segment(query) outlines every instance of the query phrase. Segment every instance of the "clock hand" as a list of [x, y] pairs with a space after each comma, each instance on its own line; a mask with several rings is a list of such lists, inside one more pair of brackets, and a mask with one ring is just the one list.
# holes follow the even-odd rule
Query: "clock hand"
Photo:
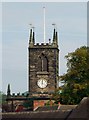
[[43, 85], [43, 81], [42, 79], [42, 83]]

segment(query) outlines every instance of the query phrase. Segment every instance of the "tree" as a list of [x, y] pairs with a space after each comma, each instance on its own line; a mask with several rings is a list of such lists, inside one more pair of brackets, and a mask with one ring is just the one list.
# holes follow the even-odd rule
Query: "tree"
[[52, 95], [51, 99], [54, 99], [55, 100], [55, 104], [57, 104], [58, 103], [60, 99], [60, 95], [62, 88], [60, 86], [59, 89], [58, 87]]
[[6, 103], [6, 94], [4, 94], [4, 93], [0, 91], [0, 105]]
[[88, 97], [89, 95], [89, 66], [88, 62], [89, 58], [89, 51], [88, 53], [89, 47], [84, 46], [82, 47], [81, 47], [77, 49], [73, 52], [71, 53], [67, 53], [69, 54], [64, 57], [67, 59], [67, 73], [61, 76], [60, 77], [61, 81], [65, 81], [64, 88], [63, 86], [62, 93], [60, 95], [60, 99], [58, 99], [62, 102], [60, 103], [67, 104], [78, 104], [83, 97]]

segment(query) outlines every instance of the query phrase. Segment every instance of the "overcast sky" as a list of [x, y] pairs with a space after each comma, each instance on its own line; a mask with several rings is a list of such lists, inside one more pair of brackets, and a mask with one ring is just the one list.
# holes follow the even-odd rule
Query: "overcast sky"
[[49, 38], [53, 39], [52, 38], [53, 28], [52, 23], [56, 23], [59, 37], [59, 45], [60, 53], [59, 51], [60, 57], [60, 64], [59, 68], [60, 72], [60, 75], [65, 74], [67, 69], [66, 66], [66, 59], [64, 59], [64, 56], [70, 52], [72, 52], [79, 47], [87, 44], [87, 3], [85, 2], [65, 2], [51, 3], [53, 2], [46, 3], [42, 3], [22, 2], [18, 2], [12, 3], [6, 2], [8, 3], [2, 3], [2, 37], [3, 57], [3, 68], [2, 70], [3, 74], [2, 79], [3, 77], [2, 86], [2, 90], [6, 93], [7, 85], [9, 82], [11, 85], [12, 92], [16, 92], [14, 93], [20, 92], [24, 92], [28, 90], [28, 46], [29, 28], [29, 24], [32, 23], [35, 28], [36, 40], [36, 42], [40, 42], [39, 43], [43, 42], [43, 6], [45, 6], [46, 10], [46, 41], [47, 43]]

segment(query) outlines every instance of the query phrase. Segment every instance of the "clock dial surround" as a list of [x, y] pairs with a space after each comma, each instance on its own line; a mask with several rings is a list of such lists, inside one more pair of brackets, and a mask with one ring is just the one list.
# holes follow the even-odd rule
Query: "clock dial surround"
[[37, 85], [41, 88], [42, 88], [42, 89], [47, 87], [47, 80], [45, 79], [40, 79], [37, 81]]

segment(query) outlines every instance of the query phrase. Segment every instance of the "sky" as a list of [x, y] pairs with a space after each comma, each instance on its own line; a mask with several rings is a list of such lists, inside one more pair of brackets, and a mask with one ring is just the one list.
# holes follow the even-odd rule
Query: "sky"
[[58, 40], [60, 52], [59, 53], [59, 74], [61, 75], [65, 74], [67, 69], [66, 64], [66, 59], [64, 58], [67, 54], [84, 45], [87, 45], [87, 3], [85, 2], [42, 2], [14, 2], [3, 2], [2, 5], [2, 91], [6, 94], [7, 86], [10, 82], [11, 88], [11, 92], [16, 93], [20, 92], [20, 93], [24, 92], [28, 90], [28, 49], [29, 29], [29, 24], [32, 24], [35, 28], [35, 35], [36, 43], [40, 43], [43, 42], [43, 6], [45, 6], [46, 10], [46, 41], [47, 43], [49, 38], [51, 38], [52, 40], [53, 28], [52, 23], [55, 23], [57, 27], [58, 35]]

